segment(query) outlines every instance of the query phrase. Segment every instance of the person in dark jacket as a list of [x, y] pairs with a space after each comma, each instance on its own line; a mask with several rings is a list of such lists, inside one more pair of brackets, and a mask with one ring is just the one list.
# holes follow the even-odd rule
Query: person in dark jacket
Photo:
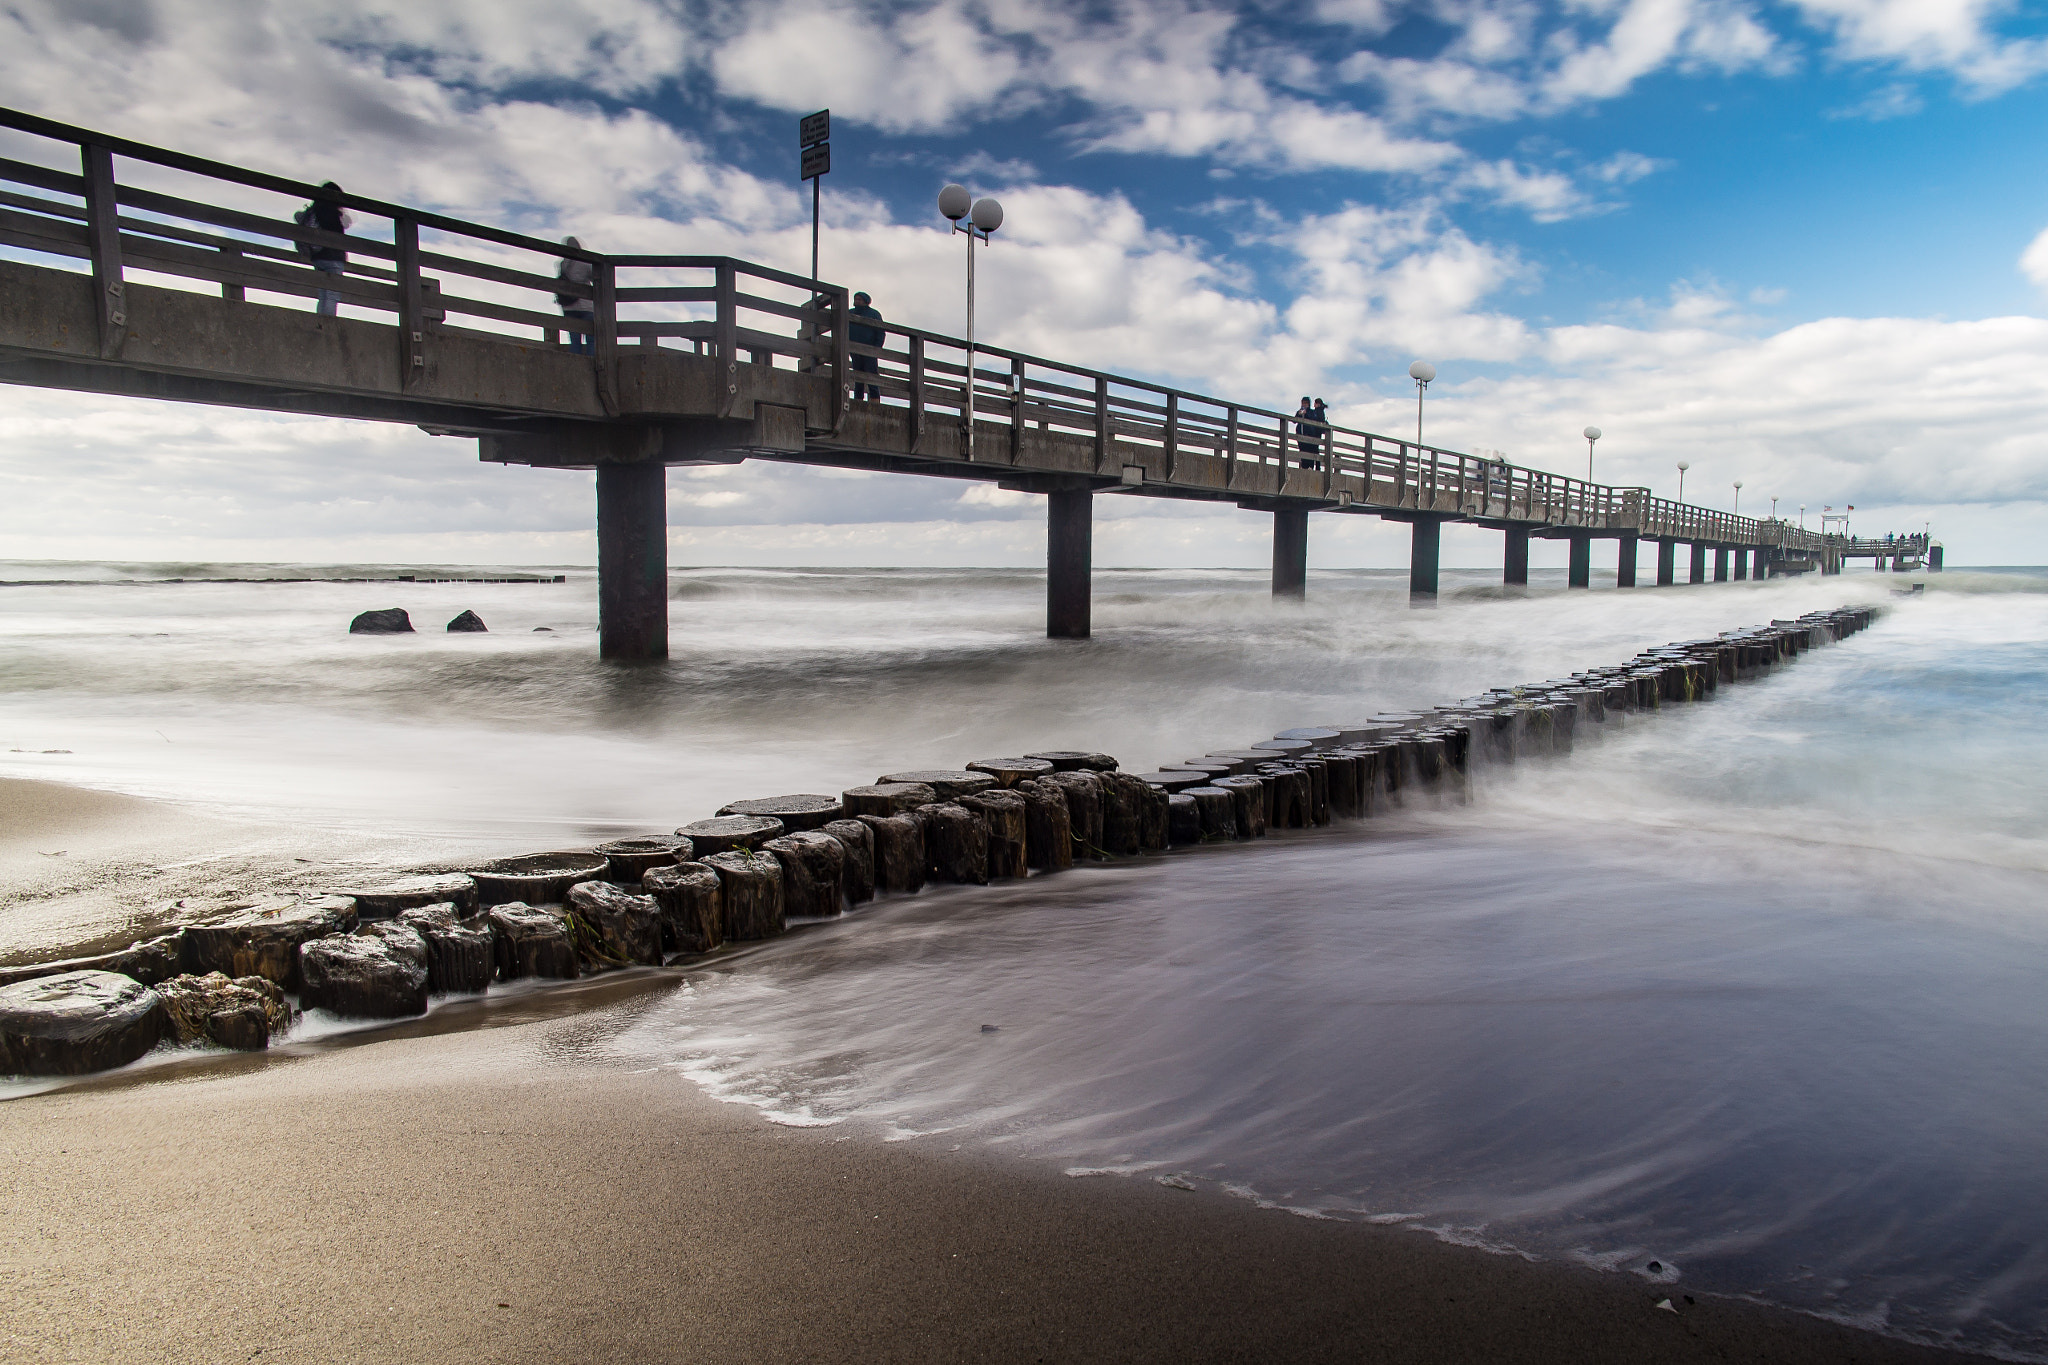
[[[851, 344], [879, 348], [885, 344], [887, 334], [885, 329], [860, 322], [851, 322], [848, 327], [848, 339]], [[882, 315], [872, 305], [870, 295], [865, 292], [856, 292], [853, 297], [852, 318], [883, 320]], [[876, 356], [856, 354], [851, 356], [851, 368], [857, 374], [878, 374], [878, 360]], [[871, 384], [864, 384], [856, 380], [853, 395], [856, 401], [867, 399], [879, 401], [879, 389]]]
[[[558, 293], [555, 297], [566, 321], [569, 345], [573, 354], [594, 354], [594, 300], [589, 293]], [[590, 286], [594, 277], [594, 267], [589, 261], [564, 256], [558, 261], [557, 279], [571, 285]], [[570, 236], [563, 239], [563, 245], [573, 250], [581, 250], [579, 238]]]
[[1319, 452], [1326, 452], [1330, 444], [1330, 432], [1326, 401], [1319, 397], [1314, 401], [1313, 409], [1315, 428]]
[[[1300, 405], [1295, 414], [1298, 450], [1305, 456], [1312, 456], [1319, 450], [1320, 440], [1317, 425], [1318, 416], [1309, 396], [1304, 394], [1300, 400]], [[1314, 468], [1316, 463], [1313, 458], [1304, 458], [1299, 461], [1300, 468]]]
[[[335, 182], [329, 181], [320, 186], [320, 190], [331, 192], [332, 197], [322, 196], [311, 201], [294, 218], [299, 225], [337, 234], [345, 232], [355, 221], [339, 202], [342, 191]], [[323, 244], [311, 247], [309, 253], [313, 269], [338, 277], [346, 272], [347, 253], [340, 248]], [[322, 289], [318, 292], [317, 313], [322, 316], [337, 316], [340, 299], [338, 290]]]

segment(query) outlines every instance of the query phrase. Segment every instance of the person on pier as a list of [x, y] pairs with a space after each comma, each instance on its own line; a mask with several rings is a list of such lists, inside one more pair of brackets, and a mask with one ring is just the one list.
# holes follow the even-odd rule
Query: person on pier
[[[573, 324], [567, 330], [570, 349], [575, 354], [594, 354], [594, 299], [589, 292], [558, 292], [555, 297], [567, 323]], [[566, 284], [588, 287], [594, 280], [594, 268], [590, 261], [565, 256], [558, 263], [557, 279]], [[580, 240], [574, 236], [564, 237], [562, 245], [573, 250], [581, 250]]]
[[[885, 344], [887, 333], [883, 328], [853, 321], [848, 328], [848, 339], [851, 344], [880, 348]], [[858, 291], [854, 297], [850, 317], [882, 321], [882, 315], [872, 306], [870, 294]], [[856, 354], [851, 356], [851, 368], [857, 374], [878, 374], [878, 357]], [[880, 393], [878, 387], [855, 380], [853, 395], [855, 401], [871, 400], [879, 401]]]
[[[1298, 451], [1305, 456], [1312, 456], [1319, 450], [1318, 415], [1309, 395], [1302, 395], [1300, 405], [1295, 414]], [[1314, 468], [1316, 463], [1313, 458], [1304, 458], [1299, 461], [1300, 468]]]
[[[294, 216], [299, 226], [336, 234], [344, 233], [355, 221], [339, 201], [343, 191], [334, 181], [323, 182], [320, 188], [334, 197], [316, 197]], [[339, 277], [346, 272], [347, 253], [340, 248], [327, 245], [308, 246], [301, 243], [301, 250], [307, 252], [315, 271]], [[321, 316], [338, 316], [340, 291], [322, 288], [317, 294], [316, 312]]]

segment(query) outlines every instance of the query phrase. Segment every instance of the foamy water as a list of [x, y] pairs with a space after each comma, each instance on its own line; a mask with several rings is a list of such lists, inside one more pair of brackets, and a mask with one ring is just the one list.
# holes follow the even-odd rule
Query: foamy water
[[[1044, 642], [1040, 581], [1025, 573], [701, 571], [676, 575], [675, 661], [665, 669], [613, 670], [596, 663], [589, 579], [558, 585], [120, 585], [0, 589], [0, 737], [6, 741], [0, 772], [84, 781], [240, 811], [541, 844], [680, 824], [738, 796], [838, 789], [886, 771], [1048, 747], [1102, 748], [1138, 768], [1239, 744], [1283, 728], [1444, 700], [1626, 657], [1639, 648], [1859, 599], [1895, 607], [1872, 630], [1698, 706], [1618, 722], [1567, 759], [1487, 774], [1469, 805], [982, 888], [938, 888], [763, 947], [730, 969], [703, 972], [645, 1016], [620, 1045], [779, 1122], [840, 1125], [881, 1139], [987, 1145], [1070, 1170], [1210, 1186], [1301, 1213], [1406, 1224], [1458, 1240], [1793, 1305], [1928, 1338], [2048, 1356], [2048, 1069], [2042, 687], [2048, 679], [2048, 574], [1948, 572], [1920, 600], [1889, 599], [1893, 576], [1502, 599], [1481, 574], [1452, 575], [1438, 611], [1409, 611], [1401, 574], [1317, 574], [1306, 607], [1275, 606], [1255, 573], [1099, 573], [1095, 641]], [[473, 606], [493, 635], [372, 640], [339, 634], [354, 611], [390, 604], [433, 626]], [[37, 566], [5, 577], [93, 577], [113, 570]]]

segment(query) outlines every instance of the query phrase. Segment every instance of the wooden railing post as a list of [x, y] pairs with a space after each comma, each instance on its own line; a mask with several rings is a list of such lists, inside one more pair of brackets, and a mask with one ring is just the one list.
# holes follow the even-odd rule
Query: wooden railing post
[[119, 208], [113, 175], [111, 150], [101, 144], [81, 144], [88, 240], [96, 304], [95, 314], [99, 357], [103, 359], [117, 359], [125, 342], [127, 317], [123, 266], [118, 221]]
[[832, 294], [833, 368], [834, 385], [831, 412], [831, 431], [835, 435], [840, 431], [849, 412], [851, 396], [850, 385], [851, 358], [850, 347], [850, 293], [842, 288]]
[[[716, 415], [722, 418], [731, 417], [737, 401], [736, 291], [733, 261], [724, 258], [716, 264], [714, 285], [715, 371], [719, 391], [715, 403]], [[836, 417], [838, 405], [835, 400], [834, 413]]]
[[1318, 441], [1322, 474], [1320, 492], [1323, 497], [1329, 498], [1334, 487], [1335, 469], [1335, 431], [1329, 423], [1323, 423]]
[[419, 257], [418, 224], [413, 218], [401, 217], [394, 220], [393, 226], [399, 306], [400, 370], [401, 387], [406, 390], [414, 389], [425, 376], [425, 323]]
[[[243, 286], [224, 283], [221, 286], [221, 296], [224, 300], [237, 301], [246, 301], [246, 292]], [[221, 255], [230, 263], [240, 262], [243, 253], [239, 247], [228, 245], [220, 247]]]
[[1100, 473], [1105, 469], [1111, 450], [1111, 436], [1108, 382], [1107, 377], [1098, 375], [1095, 384], [1095, 435], [1094, 464], [1096, 473]]
[[921, 335], [908, 337], [909, 357], [910, 408], [908, 416], [908, 452], [917, 454], [925, 426], [926, 374], [925, 342]]
[[1168, 392], [1167, 397], [1164, 437], [1165, 478], [1171, 481], [1175, 476], [1179, 431], [1179, 394]]
[[1021, 357], [1013, 357], [1009, 385], [1011, 390], [1010, 399], [1010, 461], [1013, 465], [1021, 463], [1023, 448], [1023, 433], [1025, 425], [1025, 365]]
[[1225, 488], [1234, 487], [1238, 452], [1240, 419], [1239, 409], [1233, 404], [1227, 408], [1225, 459], [1226, 457]]
[[608, 258], [598, 262], [594, 271], [596, 339], [594, 353], [600, 401], [608, 417], [618, 413], [618, 345], [615, 266]]

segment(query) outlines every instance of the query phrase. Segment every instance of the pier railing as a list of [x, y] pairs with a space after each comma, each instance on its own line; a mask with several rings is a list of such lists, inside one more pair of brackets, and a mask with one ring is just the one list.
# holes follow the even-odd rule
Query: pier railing
[[[967, 461], [982, 459], [989, 433], [1008, 432], [1009, 463], [1020, 463], [1027, 432], [1058, 433], [1092, 448], [1092, 473], [1112, 478], [1135, 460], [1176, 484], [1199, 462], [1203, 492], [1320, 500], [1326, 504], [1795, 550], [1839, 549], [1842, 540], [1650, 496], [1647, 489], [1609, 486], [1220, 398], [989, 345], [964, 340], [895, 323], [866, 321], [886, 338], [879, 347], [851, 342], [847, 290], [727, 256], [611, 255], [120, 139], [14, 111], [0, 113], [0, 253], [80, 263], [94, 278], [100, 360], [118, 361], [126, 333], [125, 288], [137, 280], [253, 304], [333, 297], [340, 306], [394, 326], [402, 383], [409, 391], [427, 371], [436, 338], [454, 334], [517, 345], [586, 348], [605, 411], [616, 412], [622, 347], [675, 348], [715, 362], [710, 416], [733, 416], [742, 364], [796, 370], [832, 380], [827, 438], [841, 431], [855, 385], [875, 389], [878, 407], [901, 413], [912, 437], [945, 422], [980, 435], [956, 444]], [[301, 207], [324, 201], [356, 219], [343, 234], [298, 221]], [[316, 269], [313, 251], [344, 252], [338, 269]], [[562, 262], [588, 266], [588, 282], [562, 277]]]

